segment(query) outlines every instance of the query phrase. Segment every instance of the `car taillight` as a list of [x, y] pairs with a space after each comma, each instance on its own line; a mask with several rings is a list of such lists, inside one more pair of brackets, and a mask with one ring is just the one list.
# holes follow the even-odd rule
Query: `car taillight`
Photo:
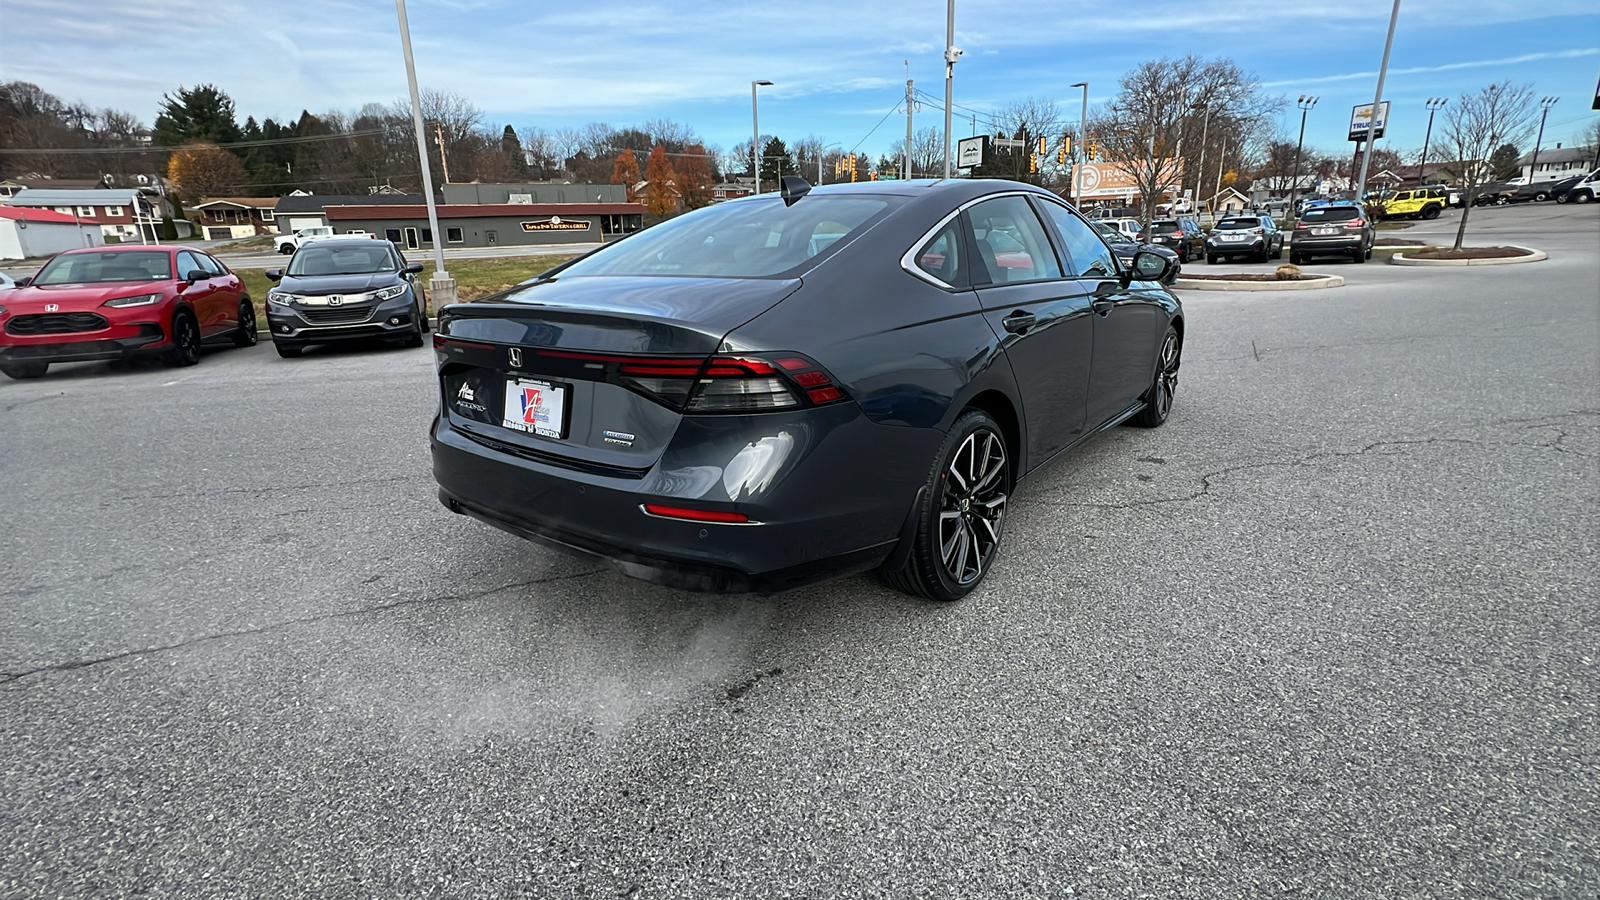
[[1184, 232], [1181, 230], [1173, 232], [1171, 236], [1174, 238], [1181, 238], [1184, 236]]
[[1345, 227], [1350, 228], [1359, 228], [1364, 227], [1366, 223], [1364, 219], [1358, 218], [1347, 222]]
[[1298, 231], [1301, 230], [1308, 229], [1308, 222], [1300, 221], [1296, 223], [1294, 230]]
[[1264, 228], [1258, 228], [1252, 229], [1252, 233], [1258, 235], [1265, 235], [1265, 232]]
[[760, 411], [810, 405], [822, 405], [843, 400], [845, 396], [828, 373], [815, 363], [801, 355], [784, 353], [764, 357], [744, 356], [720, 356], [711, 358], [696, 382], [685, 408], [685, 413], [716, 413]]

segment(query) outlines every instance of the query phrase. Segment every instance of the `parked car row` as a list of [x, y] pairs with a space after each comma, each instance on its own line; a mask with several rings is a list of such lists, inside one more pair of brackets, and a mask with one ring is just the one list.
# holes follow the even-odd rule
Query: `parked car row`
[[[79, 248], [54, 255], [35, 275], [0, 288], [0, 372], [14, 379], [38, 378], [54, 363], [152, 356], [177, 367], [196, 364], [206, 343], [253, 347], [259, 341], [255, 307], [240, 277], [212, 255], [191, 247]], [[389, 241], [343, 236], [314, 242], [295, 251], [286, 271], [267, 270], [266, 277], [281, 283], [267, 296], [267, 320], [277, 352], [284, 357], [297, 357], [309, 345], [379, 337], [419, 348], [429, 327], [422, 294], [414, 278], [423, 266], [409, 263]]]

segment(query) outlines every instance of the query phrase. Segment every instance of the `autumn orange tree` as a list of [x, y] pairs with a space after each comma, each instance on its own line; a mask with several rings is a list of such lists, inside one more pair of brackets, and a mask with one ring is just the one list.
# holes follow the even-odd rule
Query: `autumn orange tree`
[[635, 187], [640, 180], [640, 172], [637, 160], [631, 149], [624, 149], [616, 157], [611, 177], [611, 183], [625, 185], [628, 202], [636, 201]]
[[708, 156], [703, 146], [699, 144], [690, 144], [685, 149], [674, 168], [676, 175], [676, 182], [684, 206], [688, 209], [697, 209], [711, 204], [714, 183], [707, 161]]
[[648, 159], [646, 174], [645, 207], [651, 213], [658, 216], [664, 216], [674, 211], [677, 205], [674, 193], [675, 174], [671, 165], [668, 161], [664, 147], [658, 144], [653, 147]]
[[177, 185], [180, 192], [192, 200], [233, 193], [249, 182], [249, 175], [239, 158], [229, 151], [207, 142], [194, 142], [183, 145], [172, 152], [168, 164], [168, 178]]

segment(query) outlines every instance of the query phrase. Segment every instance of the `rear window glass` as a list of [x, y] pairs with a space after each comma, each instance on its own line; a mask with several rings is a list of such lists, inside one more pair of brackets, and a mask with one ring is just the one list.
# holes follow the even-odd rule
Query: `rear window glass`
[[157, 251], [104, 251], [95, 253], [79, 253], [58, 255], [45, 265], [31, 283], [37, 285], [75, 284], [105, 282], [130, 282], [172, 279], [171, 258], [168, 253]]
[[1246, 229], [1259, 227], [1261, 223], [1259, 219], [1255, 218], [1234, 218], [1223, 220], [1217, 224], [1216, 228], [1221, 230], [1234, 229]]
[[1355, 207], [1319, 207], [1307, 210], [1300, 218], [1304, 221], [1342, 221], [1358, 218], [1359, 212]]
[[853, 195], [807, 196], [788, 206], [775, 194], [757, 200], [723, 203], [687, 214], [641, 232], [578, 261], [560, 272], [564, 276], [617, 276], [758, 277], [778, 275], [799, 266], [873, 224], [901, 201], [898, 197]]
[[1156, 221], [1152, 223], [1152, 227], [1153, 233], [1160, 234], [1169, 234], [1180, 230], [1180, 225], [1177, 221]]

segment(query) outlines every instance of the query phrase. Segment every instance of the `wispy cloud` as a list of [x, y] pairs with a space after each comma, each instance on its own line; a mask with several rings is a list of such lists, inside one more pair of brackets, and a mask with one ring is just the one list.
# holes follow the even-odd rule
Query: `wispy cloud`
[[[1581, 48], [1558, 51], [1540, 52], [1510, 57], [1457, 62], [1426, 66], [1391, 68], [1387, 73], [1392, 76], [1436, 73], [1447, 71], [1493, 66], [1512, 65], [1555, 59], [1567, 59], [1600, 55], [1600, 48]], [[1375, 70], [1369, 71], [1286, 80], [1262, 82], [1265, 88], [1301, 86], [1356, 80], [1366, 80], [1375, 79], [1379, 73]]]

